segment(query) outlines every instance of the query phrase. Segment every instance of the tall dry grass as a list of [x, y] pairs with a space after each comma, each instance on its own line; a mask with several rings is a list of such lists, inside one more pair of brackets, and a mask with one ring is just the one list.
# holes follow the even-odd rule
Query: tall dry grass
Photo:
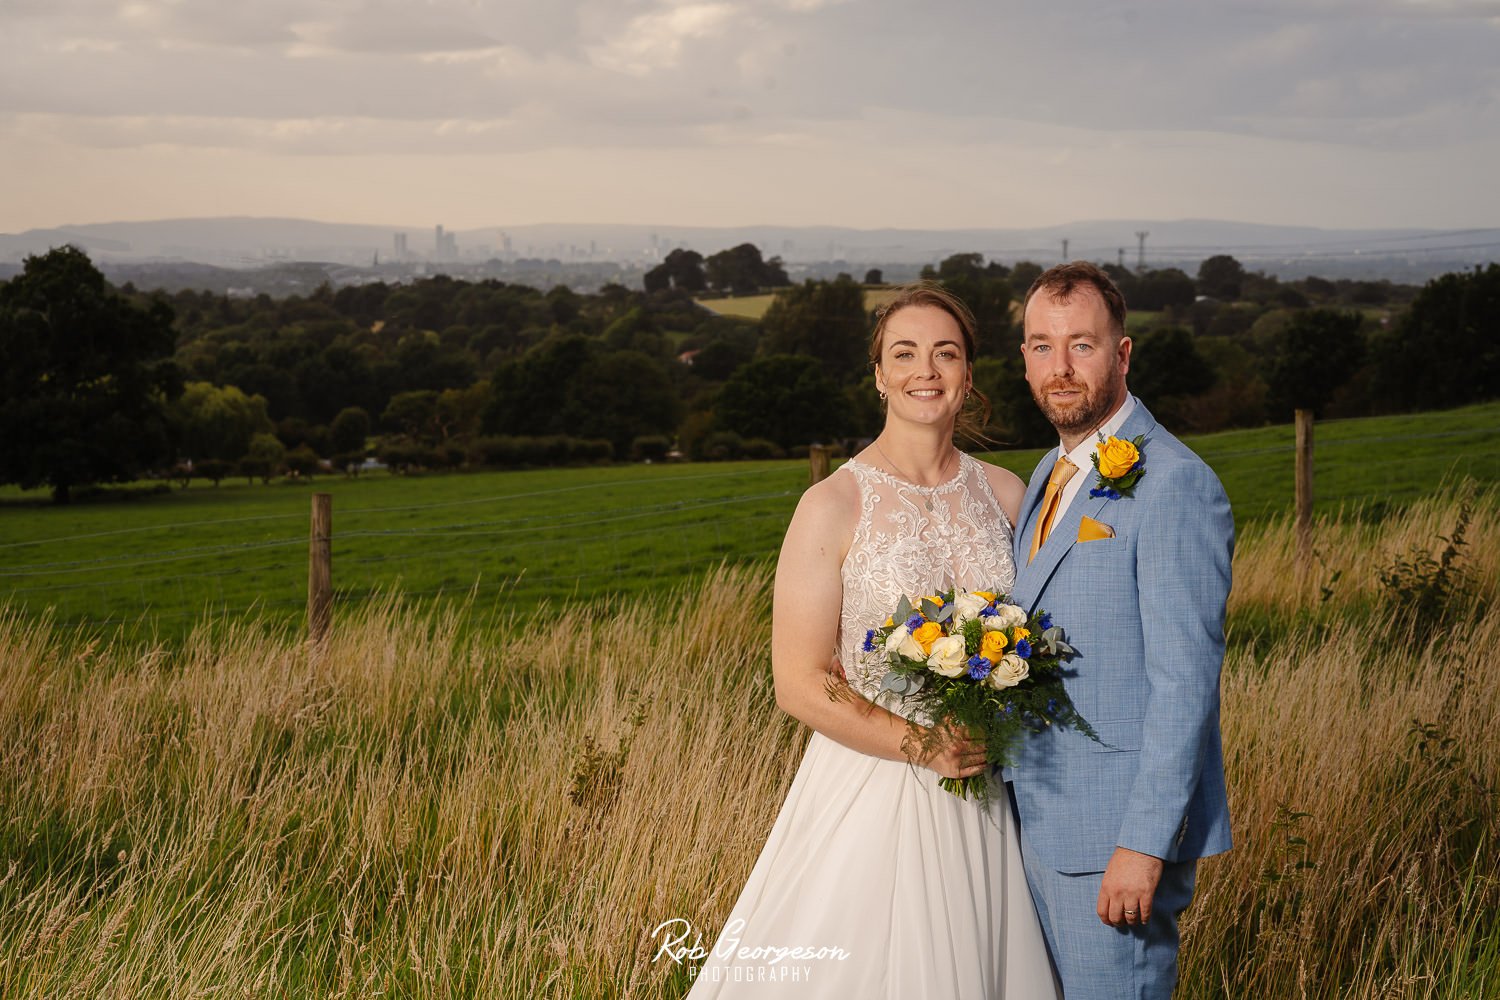
[[[680, 968], [653, 960], [652, 927], [676, 916], [713, 935], [733, 902], [793, 775], [806, 735], [773, 708], [766, 647], [767, 573], [743, 569], [624, 607], [549, 609], [489, 628], [467, 621], [462, 608], [415, 608], [393, 600], [340, 622], [319, 650], [253, 622], [206, 624], [181, 648], [142, 648], [63, 634], [47, 624], [0, 618], [0, 997], [673, 997], [688, 985]], [[1413, 544], [1440, 546], [1459, 513], [1453, 495], [1376, 524], [1350, 519], [1320, 525], [1320, 551], [1344, 571], [1330, 591], [1287, 574], [1290, 528], [1276, 524], [1241, 542], [1225, 686], [1225, 729], [1237, 850], [1204, 864], [1186, 928], [1182, 997], [1476, 997], [1500, 994], [1500, 864], [1495, 835], [1500, 679], [1496, 496], [1487, 494], [1464, 551], [1474, 601], [1441, 630], [1404, 620], [1382, 601], [1377, 571]]]

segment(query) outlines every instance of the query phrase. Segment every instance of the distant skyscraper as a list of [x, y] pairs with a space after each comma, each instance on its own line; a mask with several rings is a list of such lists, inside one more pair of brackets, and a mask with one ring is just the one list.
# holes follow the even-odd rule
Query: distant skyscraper
[[407, 259], [408, 254], [407, 243], [407, 234], [403, 233], [396, 233], [394, 236], [394, 246], [395, 258], [399, 261]]
[[456, 234], [445, 233], [443, 225], [439, 224], [435, 226], [435, 239], [434, 260], [452, 260], [457, 258]]

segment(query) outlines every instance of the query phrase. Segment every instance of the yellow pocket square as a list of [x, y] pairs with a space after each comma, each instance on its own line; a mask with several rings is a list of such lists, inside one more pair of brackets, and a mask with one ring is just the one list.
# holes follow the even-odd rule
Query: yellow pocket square
[[1077, 542], [1086, 542], [1115, 537], [1113, 527], [1084, 515], [1080, 524], [1077, 537]]

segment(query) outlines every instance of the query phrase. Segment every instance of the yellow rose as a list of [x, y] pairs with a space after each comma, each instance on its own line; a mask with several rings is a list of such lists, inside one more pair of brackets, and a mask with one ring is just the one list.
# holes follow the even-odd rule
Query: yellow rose
[[990, 631], [983, 634], [980, 647], [979, 654], [992, 662], [997, 662], [1007, 646], [1006, 635], [1001, 631]]
[[930, 602], [934, 605], [940, 608], [944, 602], [942, 598], [938, 595], [928, 595], [919, 599], [914, 605], [917, 611], [925, 617], [925, 613], [922, 609], [924, 602]]
[[972, 591], [973, 594], [984, 599], [987, 603], [995, 601], [997, 596], [996, 592], [978, 591]]
[[1023, 627], [1017, 627], [1012, 631], [1011, 636], [1014, 641], [1018, 643], [1023, 640], [1030, 638], [1031, 634], [1027, 628]]
[[925, 622], [912, 633], [912, 638], [919, 644], [922, 649], [924, 657], [930, 654], [934, 642], [942, 637], [943, 631], [942, 626], [935, 622]]
[[1098, 468], [1101, 475], [1108, 479], [1117, 479], [1127, 474], [1140, 458], [1139, 453], [1135, 445], [1129, 441], [1111, 436], [1097, 446]]

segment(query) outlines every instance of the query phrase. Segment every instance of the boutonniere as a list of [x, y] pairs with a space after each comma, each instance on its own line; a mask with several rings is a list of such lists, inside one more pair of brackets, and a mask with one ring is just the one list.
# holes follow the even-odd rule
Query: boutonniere
[[1129, 441], [1113, 436], [1106, 438], [1102, 436], [1091, 457], [1097, 475], [1096, 486], [1089, 491], [1091, 496], [1111, 499], [1132, 496], [1133, 490], [1145, 471], [1143, 455], [1144, 435], [1138, 435]]

